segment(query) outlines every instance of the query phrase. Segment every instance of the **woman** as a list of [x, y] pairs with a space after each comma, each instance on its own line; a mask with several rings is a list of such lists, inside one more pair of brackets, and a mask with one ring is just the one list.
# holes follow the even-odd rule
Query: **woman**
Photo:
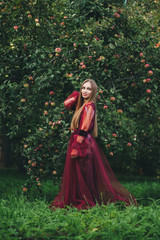
[[103, 152], [94, 139], [97, 135], [96, 98], [97, 86], [94, 80], [86, 79], [82, 84], [81, 88], [79, 93], [75, 91], [65, 100], [64, 105], [67, 109], [76, 109], [71, 123], [71, 128], [72, 134], [69, 142], [63, 176], [60, 187], [59, 193], [54, 200], [50, 207], [51, 208], [59, 207], [63, 208], [68, 205], [75, 207], [78, 209], [82, 209], [95, 206], [97, 204], [106, 204], [110, 202], [123, 201], [128, 205], [132, 204], [136, 204], [135, 198], [119, 183], [114, 174]]

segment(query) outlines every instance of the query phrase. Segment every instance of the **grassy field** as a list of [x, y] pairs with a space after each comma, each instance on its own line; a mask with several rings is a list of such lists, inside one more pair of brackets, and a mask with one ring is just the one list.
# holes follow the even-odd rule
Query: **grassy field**
[[68, 209], [58, 209], [55, 211], [51, 211], [48, 207], [58, 190], [58, 186], [53, 186], [52, 180], [49, 180], [43, 184], [43, 193], [40, 195], [33, 191], [30, 196], [27, 197], [23, 195], [21, 190], [26, 176], [22, 174], [18, 174], [16, 170], [5, 170], [0, 169], [0, 239], [9, 240], [9, 239], [22, 240], [60, 239], [71, 240], [73, 239], [78, 240], [86, 239], [91, 240], [105, 239], [106, 240], [127, 240], [131, 239], [136, 240], [142, 240], [147, 239], [160, 240], [160, 184], [159, 180], [153, 178], [139, 177], [119, 176], [120, 181], [138, 199], [139, 207], [132, 206], [130, 207], [125, 207], [124, 204], [112, 204], [100, 206], [97, 206], [91, 209], [78, 211], [77, 209], [68, 207]]

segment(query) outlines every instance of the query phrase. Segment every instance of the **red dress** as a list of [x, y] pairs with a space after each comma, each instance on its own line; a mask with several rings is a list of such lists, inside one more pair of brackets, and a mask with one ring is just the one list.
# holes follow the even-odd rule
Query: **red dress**
[[[71, 135], [68, 147], [63, 175], [62, 180], [60, 186], [59, 193], [54, 200], [50, 206], [50, 208], [54, 208], [58, 207], [63, 208], [67, 205], [75, 207], [78, 209], [82, 209], [92, 207], [97, 204], [105, 204], [113, 202], [122, 201], [126, 202], [127, 205], [134, 204], [136, 205], [136, 201], [133, 195], [119, 183], [114, 174], [103, 152], [95, 140], [91, 133], [94, 127], [95, 111], [95, 106], [93, 102], [89, 102], [85, 104], [80, 117], [79, 126]], [[71, 109], [75, 108], [77, 101], [79, 92], [74, 91], [67, 99], [64, 103], [67, 109]], [[77, 157], [75, 158], [71, 158], [71, 154]]]

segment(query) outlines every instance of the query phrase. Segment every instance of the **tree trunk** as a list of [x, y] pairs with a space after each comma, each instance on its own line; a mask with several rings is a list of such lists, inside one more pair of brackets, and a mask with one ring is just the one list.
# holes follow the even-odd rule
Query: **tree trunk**
[[10, 154], [10, 141], [8, 137], [4, 135], [0, 135], [0, 167], [7, 167], [9, 166]]

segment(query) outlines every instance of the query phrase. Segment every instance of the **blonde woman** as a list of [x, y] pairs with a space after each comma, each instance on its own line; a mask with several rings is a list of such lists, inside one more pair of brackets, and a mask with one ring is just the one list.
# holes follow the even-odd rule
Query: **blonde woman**
[[65, 100], [64, 105], [66, 109], [74, 109], [75, 111], [71, 123], [71, 136], [68, 147], [63, 175], [58, 194], [50, 206], [53, 209], [57, 207], [63, 208], [67, 206], [72, 206], [78, 209], [84, 209], [95, 206], [97, 204], [105, 204], [113, 202], [122, 201], [128, 205], [132, 204], [136, 204], [135, 198], [119, 183], [114, 174], [104, 154], [94, 138], [98, 133], [97, 125], [96, 102], [97, 85], [93, 79], [86, 79], [82, 84], [79, 93], [75, 91]]

